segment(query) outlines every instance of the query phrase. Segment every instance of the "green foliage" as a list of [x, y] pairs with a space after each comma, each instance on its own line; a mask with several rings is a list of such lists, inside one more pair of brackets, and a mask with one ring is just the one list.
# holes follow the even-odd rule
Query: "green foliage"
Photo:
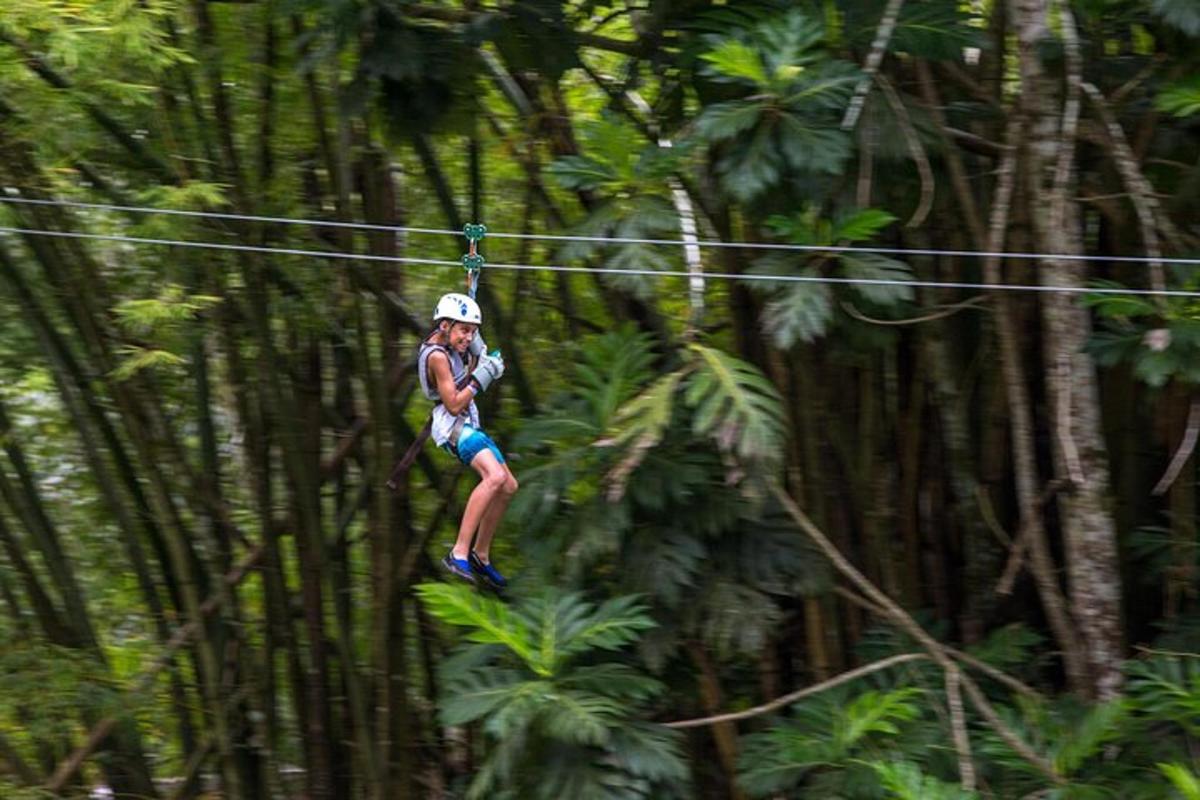
[[449, 624], [468, 629], [467, 640], [478, 643], [501, 645], [517, 656], [530, 671], [542, 678], [555, 676], [568, 659], [588, 650], [617, 650], [637, 639], [638, 632], [653, 626], [653, 622], [642, 613], [643, 609], [634, 597], [614, 598], [596, 608], [576, 595], [539, 597], [528, 601], [515, 610], [496, 600], [457, 586], [442, 584], [424, 584], [417, 589], [431, 613]]
[[745, 96], [706, 106], [694, 122], [692, 136], [716, 149], [715, 169], [725, 190], [741, 202], [752, 201], [793, 173], [838, 174], [850, 153], [850, 138], [839, 126], [839, 113], [848, 100], [858, 76], [857, 66], [830, 57], [822, 48], [823, 26], [797, 9], [782, 16], [727, 35], [708, 37], [710, 48], [701, 55], [707, 79], [719, 84], [727, 84]]
[[781, 447], [785, 437], [781, 398], [773, 384], [754, 367], [717, 349], [693, 343], [690, 348], [696, 359], [696, 369], [690, 373], [683, 399], [694, 412], [692, 423], [694, 432], [699, 436], [712, 439], [720, 451], [728, 454], [741, 463], [762, 463], [768, 471], [781, 461]]
[[1200, 78], [1193, 77], [1164, 87], [1155, 98], [1155, 107], [1164, 112], [1172, 114], [1177, 117], [1187, 117], [1200, 113]]
[[1173, 763], [1161, 763], [1157, 766], [1161, 773], [1166, 776], [1184, 800], [1200, 800], [1200, 776], [1183, 764]]
[[[679, 238], [680, 216], [671, 199], [669, 181], [691, 155], [686, 144], [665, 149], [653, 143], [630, 146], [643, 137], [631, 125], [611, 113], [579, 126], [583, 155], [559, 157], [546, 170], [563, 188], [600, 192], [603, 199], [574, 229], [573, 233], [583, 237], [640, 239]], [[561, 248], [558, 255], [564, 261], [593, 260], [605, 268], [615, 270], [678, 269], [678, 254], [664, 248], [637, 244], [610, 245], [599, 241], [573, 241]], [[653, 300], [662, 287], [653, 277], [607, 275], [604, 279], [648, 301]]]
[[185, 323], [193, 321], [198, 314], [220, 302], [219, 298], [207, 295], [189, 295], [178, 285], [168, 284], [160, 288], [158, 296], [153, 298], [123, 300], [115, 305], [113, 309], [119, 323], [128, 331], [137, 335], [159, 334], [169, 331], [176, 331]]
[[727, 480], [740, 483], [747, 469], [769, 476], [781, 459], [784, 430], [781, 399], [776, 389], [756, 368], [716, 349], [692, 343], [687, 352], [688, 359], [682, 367], [658, 380], [628, 404], [615, 420], [612, 436], [605, 442], [625, 446], [628, 450], [612, 474], [623, 487], [625, 476], [642, 461], [647, 451], [659, 442], [673, 417], [676, 391], [681, 390], [683, 403], [692, 412], [691, 427], [696, 436], [706, 439], [729, 459], [730, 469]]
[[[957, 60], [962, 58], [963, 47], [986, 47], [988, 43], [983, 31], [987, 20], [970, 6], [953, 0], [924, 0], [918, 3], [904, 3], [888, 44], [888, 51], [931, 60]], [[853, 46], [862, 51], [868, 50], [872, 44], [886, 5], [879, 0], [843, 0], [836, 5], [842, 18], [846, 37]]]
[[910, 687], [888, 692], [867, 691], [847, 703], [840, 692], [832, 692], [802, 701], [794, 707], [795, 719], [777, 725], [764, 733], [751, 734], [744, 739], [744, 752], [739, 760], [738, 783], [752, 796], [766, 796], [800, 786], [805, 779], [819, 770], [845, 772], [859, 755], [873, 752], [902, 733], [902, 727], [919, 716], [918, 699], [923, 693], [918, 689]]
[[565, 18], [566, 6], [557, 0], [516, 0], [505, 5], [504, 14], [476, 24], [474, 32], [493, 41], [510, 69], [522, 71], [533, 70], [552, 79], [558, 80], [566, 70], [579, 66], [575, 28]]
[[442, 721], [449, 726], [480, 721], [492, 747], [466, 796], [477, 799], [503, 787], [520, 797], [553, 799], [558, 797], [651, 798], [687, 777], [675, 733], [639, 720], [639, 712], [664, 689], [661, 683], [620, 660], [599, 660], [603, 654], [619, 654], [654, 624], [636, 597], [615, 597], [597, 606], [577, 595], [552, 591], [516, 602], [512, 607], [460, 585], [422, 584], [416, 591], [432, 615], [463, 630], [468, 644], [443, 665], [447, 693], [440, 706]]
[[1129, 662], [1126, 671], [1128, 675], [1127, 690], [1133, 709], [1158, 721], [1170, 721], [1191, 736], [1200, 736], [1200, 657], [1159, 656], [1154, 658]]
[[117, 697], [105, 675], [103, 665], [73, 649], [54, 645], [37, 638], [29, 638], [19, 641], [13, 637], [0, 646], [0, 729], [21, 733], [20, 740], [29, 742], [54, 741], [73, 734], [80, 709], [101, 715], [129, 709], [116, 705]]
[[8, 800], [52, 800], [60, 796], [39, 787], [29, 787], [10, 782], [0, 776], [0, 796]]
[[1143, 299], [1117, 295], [1090, 296], [1086, 302], [1097, 310], [1103, 327], [1094, 333], [1086, 348], [1103, 366], [1125, 362], [1131, 363], [1135, 376], [1152, 386], [1159, 387], [1174, 379], [1190, 384], [1200, 383], [1200, 320], [1191, 304], [1175, 298], [1169, 298], [1164, 308]]
[[945, 782], [923, 773], [919, 766], [912, 763], [899, 761], [900, 762], [873, 762], [869, 765], [875, 772], [888, 797], [898, 800], [969, 800], [979, 797], [978, 793], [965, 791], [959, 787]]
[[[894, 283], [912, 280], [911, 268], [905, 263], [876, 253], [815, 253], [798, 255], [774, 253], [756, 260], [752, 271], [760, 275], [789, 275], [813, 281], [765, 283], [772, 296], [763, 310], [764, 329], [778, 347], [786, 349], [801, 341], [810, 342], [824, 335], [833, 321], [836, 296], [844, 290], [876, 305], [886, 307], [913, 300], [912, 287]], [[860, 209], [843, 216], [830, 219], [819, 217], [811, 207], [793, 216], [774, 215], [767, 220], [767, 227], [774, 235], [791, 243], [815, 247], [870, 240], [897, 219], [890, 213], [877, 209]], [[814, 282], [827, 277], [859, 281], [836, 291], [830, 284]]]
[[218, 297], [195, 294], [189, 296], [181, 286], [166, 283], [155, 298], [128, 299], [115, 304], [113, 311], [120, 326], [132, 335], [156, 340], [159, 346], [128, 344], [120, 347], [121, 361], [112, 371], [112, 375], [119, 380], [126, 380], [140, 371], [161, 368], [173, 368], [186, 364], [186, 358], [177, 352], [187, 346], [190, 332], [184, 328], [206, 310], [220, 302]]

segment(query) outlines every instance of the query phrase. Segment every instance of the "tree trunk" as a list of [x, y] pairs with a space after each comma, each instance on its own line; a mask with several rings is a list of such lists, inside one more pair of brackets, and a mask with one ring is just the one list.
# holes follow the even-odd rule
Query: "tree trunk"
[[[1104, 441], [1095, 363], [1082, 351], [1091, 334], [1091, 315], [1072, 295], [1048, 292], [1042, 297], [1043, 343], [1055, 475], [1069, 490], [1058, 494], [1071, 606], [1089, 674], [1088, 693], [1106, 701], [1119, 692], [1122, 676], [1121, 584], [1117, 558], [1117, 533], [1110, 507], [1108, 458]], [[1066, 58], [1065, 89], [1042, 61], [1050, 31], [1050, 0], [1013, 0], [1011, 8], [1019, 45], [1023, 111], [1029, 120], [1027, 177], [1038, 250], [1045, 253], [1079, 254], [1083, 247], [1075, 165], [1075, 142], [1080, 100], [1081, 65], [1074, 20], [1066, 3], [1056, 6]], [[1042, 285], [1082, 285], [1085, 277], [1082, 262], [1045, 259], [1039, 271]]]

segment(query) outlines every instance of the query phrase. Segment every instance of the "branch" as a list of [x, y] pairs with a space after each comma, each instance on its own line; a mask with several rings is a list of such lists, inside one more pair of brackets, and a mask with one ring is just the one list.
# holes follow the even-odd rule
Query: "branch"
[[876, 35], [863, 67], [864, 74], [858, 83], [841, 125], [843, 130], [850, 130], [855, 126], [860, 115], [870, 88], [872, 78], [876, 75], [897, 22], [904, 0], [889, 0], [877, 29]]
[[[945, 155], [947, 168], [964, 217], [976, 247], [983, 249], [985, 245], [986, 235], [975, 198], [972, 193], [963, 160], [957, 148], [949, 147]], [[945, 138], [949, 140], [948, 124], [936, 86], [928, 63], [923, 60], [917, 60], [916, 69], [923, 98], [928, 111]]]
[[995, 158], [1004, 155], [1009, 146], [997, 143], [971, 132], [945, 125], [944, 131], [964, 149], [979, 155]]
[[1195, 449], [1198, 434], [1200, 434], [1200, 397], [1193, 397], [1190, 408], [1184, 436], [1166, 471], [1152, 492], [1157, 497], [1167, 492], [1178, 476]]
[[[698, 242], [697, 220], [691, 197], [680, 179], [673, 175], [667, 177], [667, 183], [679, 222], [684, 257], [689, 275], [689, 302], [690, 312], [687, 324], [687, 337], [694, 336], [696, 328], [701, 324], [704, 311], [705, 279], [701, 252]], [[649, 129], [657, 132], [657, 145], [663, 149], [673, 148], [673, 142], [661, 131], [661, 127], [654, 118], [653, 110], [640, 94], [631, 89], [625, 95], [645, 119]]]
[[1161, 249], [1157, 233], [1159, 227], [1173, 235], [1175, 230], [1169, 221], [1160, 222], [1161, 213], [1152, 188], [1142, 172], [1123, 130], [1113, 115], [1107, 102], [1097, 87], [1089, 82], [1082, 82], [1082, 88], [1094, 105], [1104, 125], [1114, 153], [1114, 160], [1134, 206], [1145, 247], [1152, 260], [1150, 264], [1151, 283], [1155, 289], [1165, 289], [1166, 283], [1164, 268], [1161, 262]]
[[945, 671], [946, 692], [951, 721], [951, 727], [958, 758], [962, 789], [968, 792], [974, 792], [976, 785], [976, 776], [971, 756], [970, 743], [966, 727], [961, 691], [963, 676], [960, 670], [956, 667]]
[[912, 228], [920, 226], [927, 216], [931, 208], [935, 189], [935, 183], [932, 169], [906, 108], [890, 82], [881, 74], [875, 76], [887, 99], [896, 114], [910, 152], [919, 174], [921, 185], [921, 196], [918, 204], [906, 226]]
[[[1029, 543], [1029, 531], [1034, 523], [1030, 521], [1023, 522], [1015, 539], [1011, 544], [1008, 560], [1005, 568], [995, 590], [997, 594], [1006, 595], [1011, 593], [1015, 579], [1022, 565], [1025, 553]], [[1059, 480], [1053, 480], [1048, 483], [1044, 490], [1036, 499], [1033, 506], [1035, 513], [1040, 514], [1042, 509], [1049, 500], [1064, 485]]]
[[[798, 526], [816, 545], [839, 573], [863, 593], [868, 602], [875, 604], [882, 614], [921, 645], [944, 671], [958, 669], [946, 648], [938, 642], [926, 631], [901, 607], [853, 566], [833, 543], [804, 513], [781, 485], [775, 484], [770, 490], [786, 512]], [[1062, 784], [1064, 780], [1054, 767], [1018, 737], [999, 716], [970, 676], [962, 675], [961, 679], [973, 703], [992, 729], [1022, 757], [1056, 784]]]
[[[46, 783], [44, 788], [51, 793], [58, 793], [82, 766], [84, 762], [108, 737], [121, 719], [121, 714], [105, 717], [94, 727], [81, 745], [60, 763]], [[125, 695], [126, 705], [134, 697], [146, 691], [153, 686], [158, 673], [172, 661], [174, 652], [186, 644], [199, 629], [197, 619], [180, 626], [152, 664], [144, 670]], [[227, 587], [236, 586], [257, 565], [265, 550], [264, 545], [258, 545], [246, 558], [222, 578]], [[217, 610], [227, 595], [225, 591], [218, 591], [207, 599], [200, 607], [201, 619]]]
[[955, 314], [964, 310], [973, 310], [988, 311], [986, 307], [981, 307], [981, 303], [986, 302], [986, 298], [981, 294], [960, 303], [945, 307], [940, 310], [918, 317], [895, 320], [880, 319], [867, 316], [849, 301], [843, 301], [841, 304], [844, 310], [851, 316], [861, 321], [884, 326], [899, 326], [915, 324], [938, 320]]
[[[947, 645], [943, 645], [947, 653], [957, 660], [1019, 693], [1036, 700], [1044, 700], [1043, 695], [1031, 686], [962, 650]], [[835, 593], [870, 613], [887, 620], [886, 612], [845, 587], [838, 586], [833, 589]]]
[[[138, 160], [153, 170], [157, 177], [165, 182], [173, 185], [179, 182], [178, 177], [167, 164], [147, 150], [142, 143], [126, 131], [118, 121], [102, 108], [87, 100], [72, 94], [72, 98], [106, 131], [126, 150]], [[54, 88], [70, 92], [75, 88], [70, 81], [52, 68], [28, 43], [9, 34], [0, 32], [0, 41], [8, 44], [18, 51], [26, 66], [42, 80]]]
[[1062, 390], [1059, 394], [1057, 431], [1071, 483], [1076, 487], [1082, 487], [1086, 481], [1078, 449], [1071, 432], [1071, 366], [1069, 358], [1064, 354], [1060, 356], [1057, 368], [1061, 371]]
[[693, 728], [746, 719], [761, 715], [789, 705], [809, 696], [825, 691], [867, 675], [904, 663], [929, 659], [928, 655], [921, 653], [910, 653], [893, 656], [843, 673], [825, 681], [779, 697], [767, 703], [741, 711], [706, 717], [664, 723], [664, 727], [675, 729]]

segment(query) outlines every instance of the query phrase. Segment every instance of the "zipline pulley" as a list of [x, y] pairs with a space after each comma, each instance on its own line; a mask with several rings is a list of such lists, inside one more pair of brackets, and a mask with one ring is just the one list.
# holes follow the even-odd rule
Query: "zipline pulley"
[[478, 244], [486, 235], [486, 226], [480, 223], [469, 223], [464, 226], [464, 235], [468, 241], [468, 253], [462, 256], [462, 264], [467, 273], [466, 280], [468, 296], [475, 300], [481, 270], [486, 263], [484, 257], [478, 253]]

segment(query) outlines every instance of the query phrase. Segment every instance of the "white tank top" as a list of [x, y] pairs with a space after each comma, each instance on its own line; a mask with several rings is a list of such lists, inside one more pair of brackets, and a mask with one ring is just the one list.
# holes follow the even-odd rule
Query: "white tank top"
[[461, 417], [474, 428], [480, 428], [478, 409], [474, 399], [470, 402], [467, 408], [457, 416], [450, 413], [442, 403], [436, 385], [430, 381], [427, 364], [429, 355], [437, 350], [445, 353], [448, 359], [455, 384], [459, 383], [467, 371], [467, 367], [461, 355], [447, 347], [426, 341], [422, 343], [417, 360], [418, 375], [421, 388], [426, 397], [435, 403], [432, 414], [431, 435], [438, 447], [444, 445], [449, 439], [457, 418]]

